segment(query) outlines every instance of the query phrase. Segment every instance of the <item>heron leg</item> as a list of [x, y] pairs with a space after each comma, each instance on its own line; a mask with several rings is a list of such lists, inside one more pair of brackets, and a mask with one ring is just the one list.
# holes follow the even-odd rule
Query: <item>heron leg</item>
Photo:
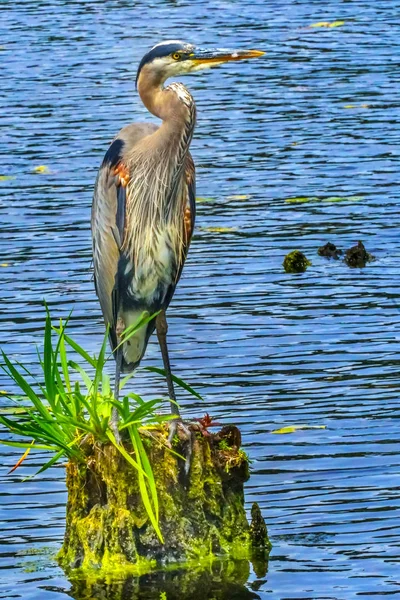
[[172, 441], [178, 430], [178, 426], [181, 427], [188, 440], [185, 463], [185, 475], [187, 476], [189, 472], [191, 464], [193, 441], [193, 432], [183, 423], [178, 406], [176, 402], [176, 397], [172, 377], [166, 338], [168, 330], [168, 326], [164, 309], [156, 318], [156, 329], [163, 360], [164, 368], [166, 375], [169, 396], [171, 401], [170, 403], [171, 413], [175, 418], [171, 421], [170, 426], [168, 440], [171, 445]]
[[166, 319], [165, 311], [163, 310], [156, 316], [156, 327], [157, 335], [162, 355], [164, 367], [166, 375], [169, 396], [171, 401], [170, 405], [171, 407], [171, 414], [179, 418], [180, 414], [179, 409], [176, 403], [176, 399], [172, 377], [167, 344], [166, 338], [168, 330], [168, 325]]
[[[120, 383], [120, 377], [122, 361], [122, 349], [121, 347], [116, 350], [116, 354], [115, 358], [116, 362], [115, 378], [114, 387], [114, 394], [115, 400], [119, 401]], [[119, 416], [118, 411], [114, 405], [112, 409], [111, 420], [110, 425], [115, 437], [118, 444], [122, 443], [120, 435], [118, 428]]]

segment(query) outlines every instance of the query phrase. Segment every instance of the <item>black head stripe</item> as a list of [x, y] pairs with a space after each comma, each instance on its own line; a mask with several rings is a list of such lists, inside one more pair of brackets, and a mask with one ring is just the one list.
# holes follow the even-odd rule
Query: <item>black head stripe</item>
[[183, 42], [176, 41], [168, 43], [162, 44], [157, 45], [151, 49], [148, 53], [144, 55], [139, 65], [136, 78], [136, 86], [141, 71], [144, 66], [145, 65], [152, 62], [155, 58], [162, 58], [167, 56], [175, 52], [180, 51], [188, 51], [192, 47], [188, 44], [186, 44]]

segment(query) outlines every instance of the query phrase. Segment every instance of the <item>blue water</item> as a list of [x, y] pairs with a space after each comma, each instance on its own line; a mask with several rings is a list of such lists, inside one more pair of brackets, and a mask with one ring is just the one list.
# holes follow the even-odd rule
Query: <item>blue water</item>
[[[104, 330], [90, 272], [90, 204], [96, 172], [109, 142], [124, 124], [149, 118], [134, 89], [135, 70], [144, 52], [161, 39], [181, 38], [202, 46], [265, 49], [266, 58], [230, 65], [183, 79], [196, 99], [199, 119], [191, 149], [197, 166], [198, 219], [188, 261], [169, 311], [171, 360], [175, 371], [205, 395], [206, 405], [180, 396], [186, 417], [201, 416], [206, 410], [223, 423], [233, 422], [242, 429], [244, 447], [253, 460], [251, 478], [246, 487], [247, 508], [256, 499], [262, 508], [273, 545], [266, 577], [258, 577], [253, 570], [238, 596], [274, 600], [349, 600], [400, 596], [398, 523], [400, 518], [399, 391], [400, 310], [399, 285], [399, 82], [400, 78], [399, 1], [293, 0], [243, 3], [236, 0], [209, 3], [183, 0], [131, 2], [120, 0], [27, 0], [0, 3], [0, 175], [14, 178], [0, 180], [0, 264], [0, 346], [12, 357], [38, 369], [35, 345], [41, 343], [45, 297], [55, 317], [65, 316], [74, 308], [69, 332], [91, 352], [97, 352]], [[67, 598], [71, 585], [52, 558], [63, 540], [66, 496], [64, 467], [60, 465], [34, 480], [21, 481], [44, 461], [39, 454], [10, 476], [6, 474], [21, 452], [1, 447], [1, 597], [33, 600]], [[329, 261], [317, 255], [317, 248], [329, 240], [345, 250], [361, 239], [376, 259], [363, 269], [351, 269], [341, 261]], [[299, 248], [313, 261], [305, 275], [286, 274], [281, 265], [286, 252]], [[166, 394], [164, 383], [139, 370], [134, 388], [146, 395]], [[125, 598], [160, 598], [160, 587], [140, 583]], [[271, 431], [298, 424], [327, 427], [277, 435]], [[150, 344], [144, 365], [161, 365], [155, 338]], [[345, 21], [341, 26], [310, 28], [311, 23]], [[4, 374], [0, 374], [0, 389], [12, 389]], [[93, 598], [115, 598], [106, 588]], [[232, 590], [215, 597], [232, 600]], [[43, 164], [50, 173], [34, 173]]]

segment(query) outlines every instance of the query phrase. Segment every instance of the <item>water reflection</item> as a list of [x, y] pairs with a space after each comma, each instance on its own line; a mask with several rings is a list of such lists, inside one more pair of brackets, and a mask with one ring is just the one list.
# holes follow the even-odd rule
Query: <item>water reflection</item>
[[[260, 599], [259, 595], [245, 586], [250, 574], [250, 562], [246, 560], [228, 561], [214, 562], [206, 567], [188, 570], [182, 569], [170, 570], [148, 574], [140, 577], [128, 577], [125, 581], [119, 582], [79, 580], [73, 580], [69, 595], [76, 600], [137, 600], [141, 599], [184, 600], [241, 600]], [[259, 576], [264, 577], [267, 571], [267, 563], [264, 557], [259, 557], [257, 565]], [[252, 588], [257, 589], [257, 581], [252, 583]]]

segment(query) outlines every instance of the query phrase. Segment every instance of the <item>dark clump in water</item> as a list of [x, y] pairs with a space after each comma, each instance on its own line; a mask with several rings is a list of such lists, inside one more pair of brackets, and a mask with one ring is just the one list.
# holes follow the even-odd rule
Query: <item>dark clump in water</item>
[[335, 246], [335, 244], [328, 242], [323, 246], [318, 249], [318, 253], [319, 255], [330, 259], [331, 258], [338, 260], [341, 254], [343, 254], [343, 251]]
[[283, 264], [284, 270], [288, 273], [298, 273], [305, 272], [308, 266], [312, 264], [303, 253], [298, 250], [294, 250], [286, 255]]
[[266, 540], [268, 540], [268, 534], [266, 525], [261, 513], [258, 503], [254, 502], [252, 506], [251, 513], [252, 520], [251, 523], [251, 531], [252, 545], [261, 548], [266, 548]]
[[347, 250], [346, 251], [344, 260], [349, 267], [365, 267], [366, 263], [370, 262], [374, 260], [374, 256], [367, 252], [364, 245], [360, 240], [356, 245]]

